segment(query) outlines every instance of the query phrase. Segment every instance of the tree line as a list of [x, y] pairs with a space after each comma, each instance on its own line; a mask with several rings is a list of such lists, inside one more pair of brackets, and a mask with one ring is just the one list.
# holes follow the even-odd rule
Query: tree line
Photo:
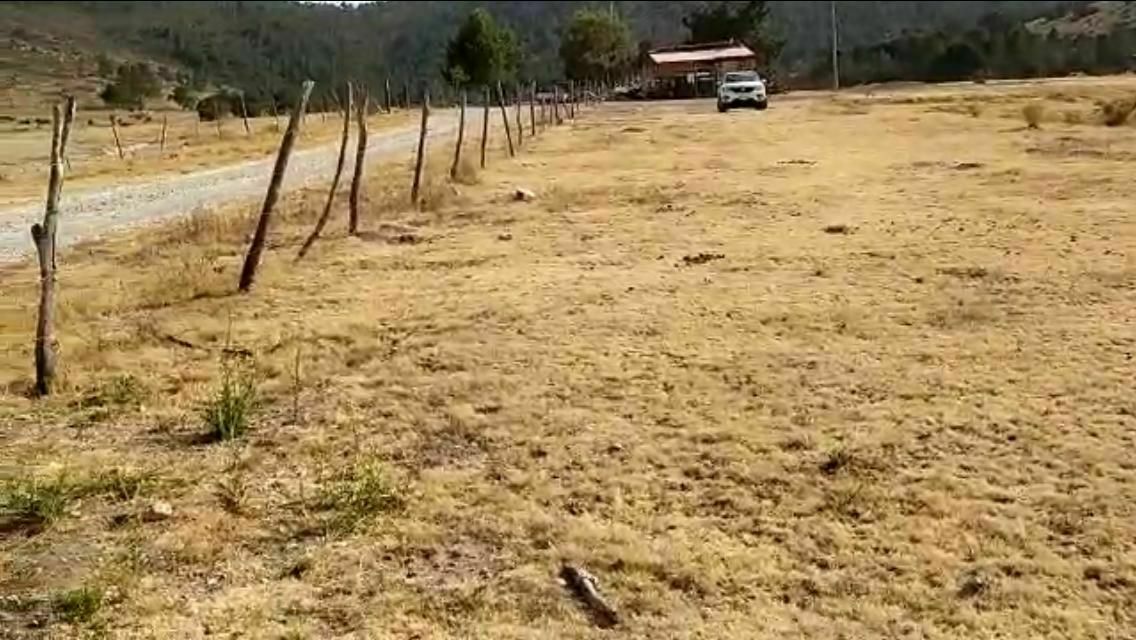
[[[489, 18], [510, 41], [501, 43], [514, 59], [501, 67], [506, 75], [541, 82], [634, 74], [650, 48], [660, 45], [734, 38], [750, 44], [764, 59], [764, 64], [792, 82], [811, 82], [825, 74], [829, 33], [829, 2], [715, 2], [389, 2], [348, 5], [265, 2], [159, 2], [109, 2], [5, 3], [31, 6], [56, 20], [82, 13], [117, 50], [133, 50], [178, 69], [173, 98], [188, 107], [204, 96], [221, 96], [221, 108], [237, 113], [239, 96], [253, 114], [294, 103], [296, 89], [305, 78], [315, 79], [319, 88], [311, 100], [313, 109], [332, 109], [339, 100], [329, 90], [353, 79], [380, 88], [389, 80], [396, 94], [429, 88], [436, 97], [465, 84], [466, 69], [453, 66], [449, 45], [475, 13]], [[1092, 41], [1040, 36], [1021, 27], [1026, 19], [1084, 9], [1086, 2], [865, 2], [848, 0], [838, 3], [842, 61], [848, 81], [919, 80], [953, 77], [956, 69], [974, 67], [975, 52], [991, 76], [1050, 73], [1072, 70], [1106, 71], [1118, 68], [1117, 56], [1128, 36], [1113, 34]], [[115, 70], [108, 82], [149, 91], [153, 84], [133, 70]], [[136, 94], [114, 88], [105, 97], [123, 106], [137, 102]], [[1052, 59], [1037, 51], [1044, 47], [1061, 50]]]

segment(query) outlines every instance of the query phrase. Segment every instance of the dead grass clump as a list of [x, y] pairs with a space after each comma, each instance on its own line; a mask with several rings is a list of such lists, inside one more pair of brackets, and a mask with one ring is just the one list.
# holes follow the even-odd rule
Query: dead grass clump
[[157, 271], [152, 279], [144, 282], [140, 287], [137, 305], [143, 308], [162, 308], [181, 302], [208, 297], [218, 297], [232, 291], [235, 276], [228, 272], [216, 258], [197, 248], [188, 248], [174, 259], [175, 264], [168, 268]]
[[982, 115], [984, 111], [984, 106], [981, 104], [976, 102], [966, 103], [965, 108], [966, 112], [973, 118], [978, 118]]
[[1104, 125], [1110, 127], [1118, 127], [1126, 124], [1130, 116], [1136, 109], [1136, 100], [1130, 99], [1119, 99], [1106, 102], [1100, 104], [1101, 120]]
[[1066, 124], [1073, 125], [1079, 125], [1084, 123], [1085, 118], [1082, 112], [1074, 110], [1065, 110], [1062, 115], [1063, 120]]
[[1045, 106], [1040, 102], [1032, 102], [1022, 107], [1022, 115], [1029, 129], [1039, 129], [1045, 114]]
[[238, 244], [243, 242], [244, 237], [252, 225], [252, 214], [242, 215], [229, 211], [202, 210], [177, 219], [171, 223], [161, 240], [166, 244], [176, 244], [181, 243], [198, 246]]
[[453, 177], [454, 182], [464, 185], [471, 186], [479, 183], [479, 170], [472, 160], [467, 157], [463, 157], [460, 161]]

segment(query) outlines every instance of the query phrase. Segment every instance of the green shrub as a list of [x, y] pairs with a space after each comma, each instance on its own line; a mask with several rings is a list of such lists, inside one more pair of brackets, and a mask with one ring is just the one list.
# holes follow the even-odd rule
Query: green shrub
[[103, 591], [97, 587], [82, 587], [57, 594], [53, 599], [52, 607], [56, 614], [66, 622], [75, 623], [85, 623], [90, 621], [99, 611], [103, 603]]
[[321, 508], [336, 511], [329, 523], [331, 529], [341, 531], [352, 531], [374, 515], [401, 509], [405, 503], [395, 486], [388, 479], [381, 464], [375, 460], [359, 461], [333, 477], [323, 488], [320, 498]]
[[17, 520], [27, 525], [40, 526], [48, 526], [64, 516], [73, 499], [73, 493], [69, 484], [62, 475], [47, 481], [37, 477], [21, 478], [9, 481], [0, 489], [0, 515]]

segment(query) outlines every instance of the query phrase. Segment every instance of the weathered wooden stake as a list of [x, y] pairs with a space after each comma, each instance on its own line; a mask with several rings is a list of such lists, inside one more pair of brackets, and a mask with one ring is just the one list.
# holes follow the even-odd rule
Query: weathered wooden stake
[[576, 116], [576, 88], [575, 81], [570, 81], [569, 88], [568, 102], [569, 114], [569, 119], [575, 120]]
[[461, 99], [459, 117], [459, 124], [455, 149], [454, 157], [450, 172], [451, 180], [456, 180], [459, 169], [461, 154], [463, 144], [467, 102], [467, 96], [465, 91], [463, 90], [461, 95]]
[[421, 125], [417, 150], [417, 154], [411, 192], [411, 201], [412, 205], [418, 205], [420, 192], [421, 180], [425, 157], [427, 132], [429, 112], [429, 91], [423, 90]]
[[354, 169], [350, 194], [350, 210], [348, 231], [350, 235], [356, 235], [358, 231], [359, 213], [359, 201], [362, 184], [366, 156], [368, 132], [367, 127], [367, 118], [369, 107], [369, 91], [363, 87], [356, 115], [357, 121], [357, 145]]
[[531, 137], [535, 137], [536, 133], [535, 99], [536, 97], [536, 84], [534, 81], [530, 86], [529, 98], [530, 132]]
[[488, 86], [485, 86], [483, 93], [483, 113], [482, 132], [480, 144], [480, 166], [483, 170], [486, 166], [486, 156], [490, 115], [490, 91]]
[[268, 230], [275, 205], [279, 197], [280, 187], [285, 175], [289, 159], [314, 83], [310, 80], [303, 83], [301, 94], [290, 116], [288, 126], [283, 136], [271, 179], [254, 236], [243, 266], [239, 283], [239, 291], [248, 292], [253, 284], [267, 237]]
[[159, 158], [163, 155], [164, 149], [168, 124], [168, 115], [163, 115], [162, 127], [161, 129], [159, 141]]
[[509, 120], [504, 101], [504, 96], [501, 82], [497, 82], [497, 100], [505, 130], [509, 154], [510, 158], [515, 156], [515, 151], [513, 143], [511, 129]]
[[385, 90], [384, 94], [385, 110], [388, 114], [392, 113], [392, 98], [390, 82], [390, 78], [388, 75], [385, 79]]
[[124, 160], [125, 158], [118, 131], [116, 117], [113, 113], [109, 117], [113, 135], [117, 150], [120, 160]]
[[519, 148], [523, 146], [524, 130], [522, 114], [522, 96], [520, 88], [520, 85], [516, 85], [514, 97], [515, 99], [515, 118], [517, 130], [517, 144]]
[[349, 137], [352, 114], [352, 88], [350, 83], [347, 83], [347, 106], [343, 113], [343, 124], [341, 141], [336, 168], [324, 209], [314, 228], [299, 250], [296, 259], [301, 260], [314, 244], [324, 228], [330, 216], [344, 165]]
[[554, 85], [553, 89], [552, 108], [553, 125], [560, 125], [562, 122], [559, 111], [560, 103], [559, 85]]
[[403, 93], [403, 106], [405, 109], [409, 109], [411, 105], [411, 101], [409, 83], [404, 82]]
[[57, 104], [53, 110], [53, 129], [47, 198], [43, 222], [31, 225], [31, 234], [35, 245], [40, 268], [40, 296], [34, 348], [35, 370], [36, 379], [35, 387], [37, 395], [44, 396], [51, 393], [55, 375], [54, 326], [54, 307], [56, 260], [56, 236], [59, 212], [58, 203], [63, 181], [63, 159], [67, 139], [75, 110], [74, 97], [69, 97], [64, 108]]
[[272, 96], [270, 103], [274, 119], [274, 130], [279, 132], [280, 128], [279, 116], [278, 109], [276, 103], [275, 96]]
[[75, 116], [76, 108], [76, 102], [73, 96], [67, 94], [65, 104], [67, 111], [64, 116], [61, 144], [61, 152], [63, 156], [63, 160], [67, 171], [71, 171], [71, 166], [67, 152], [68, 141]]
[[251, 129], [248, 118], [248, 114], [245, 100], [243, 92], [239, 95], [243, 122], [243, 125], [247, 135], [251, 135]]

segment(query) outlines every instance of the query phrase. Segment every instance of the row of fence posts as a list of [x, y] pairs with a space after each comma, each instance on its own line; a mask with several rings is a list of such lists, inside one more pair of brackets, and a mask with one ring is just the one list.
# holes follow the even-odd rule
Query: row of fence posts
[[[41, 396], [51, 394], [56, 368], [54, 322], [56, 270], [56, 240], [59, 221], [59, 200], [63, 184], [67, 145], [76, 113], [76, 100], [69, 96], [63, 104], [54, 105], [53, 111], [48, 190], [43, 221], [30, 227], [39, 265], [40, 295], [34, 347], [36, 392]], [[577, 91], [576, 83], [570, 83], [565, 94], [557, 84], [548, 92], [539, 92], [536, 82], [516, 86], [508, 100], [502, 82], [482, 90], [483, 109], [480, 148], [480, 167], [486, 167], [491, 103], [495, 101], [500, 113], [509, 156], [513, 158], [524, 143], [523, 110], [527, 99], [530, 139], [535, 139], [540, 131], [576, 118], [581, 106], [598, 103], [602, 97], [593, 90]], [[367, 117], [371, 105], [368, 90], [347, 83], [345, 104], [337, 104], [344, 118], [337, 162], [327, 200], [315, 227], [297, 253], [297, 261], [308, 252], [328, 222], [345, 163], [352, 115], [357, 124], [357, 143], [349, 202], [349, 234], [357, 235], [360, 214], [359, 203], [367, 146]], [[289, 160], [306, 114], [314, 82], [305, 80], [284, 131], [256, 228], [242, 267], [238, 287], [239, 292], [248, 292], [254, 283]], [[431, 110], [429, 90], [422, 90], [421, 115], [410, 197], [412, 206], [420, 206], [422, 180], [427, 150], [428, 127]], [[453, 162], [448, 172], [452, 180], [457, 177], [464, 145], [468, 95], [462, 90]], [[112, 114], [110, 122], [120, 158], [125, 158], [116, 118]], [[390, 82], [388, 78], [384, 84], [383, 108], [392, 112]], [[159, 139], [159, 149], [164, 151], [168, 120], [164, 116]], [[403, 85], [403, 107], [410, 105], [410, 85]], [[246, 134], [252, 133], [242, 101]], [[514, 112], [512, 122], [509, 115], [510, 106]]]

